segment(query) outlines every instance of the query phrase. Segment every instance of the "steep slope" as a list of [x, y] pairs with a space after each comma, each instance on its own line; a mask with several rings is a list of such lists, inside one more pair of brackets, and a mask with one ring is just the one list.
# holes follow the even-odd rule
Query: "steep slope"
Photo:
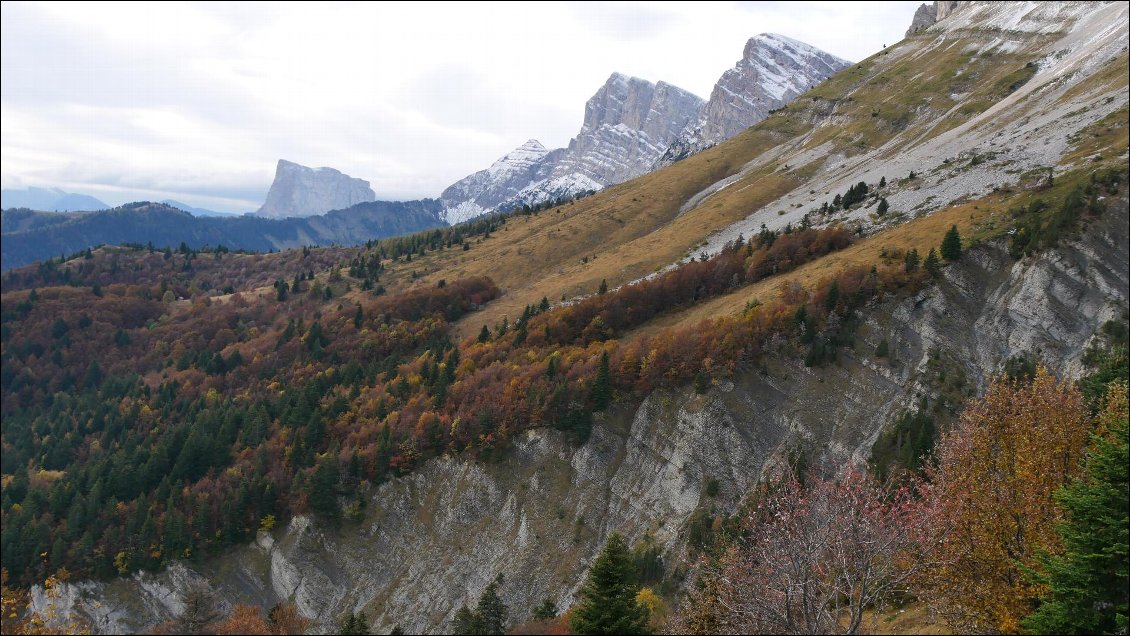
[[[345, 612], [365, 611], [376, 630], [388, 631], [394, 624], [415, 633], [447, 633], [455, 609], [474, 600], [495, 575], [504, 575], [500, 592], [515, 622], [528, 619], [530, 610], [547, 596], [555, 596], [561, 608], [573, 602], [585, 570], [613, 530], [635, 541], [652, 534], [670, 565], [686, 554], [687, 524], [730, 514], [761, 477], [800, 452], [814, 465], [834, 466], [854, 457], [866, 457], [884, 425], [942, 390], [936, 372], [940, 363], [965, 396], [974, 394], [1014, 355], [1039, 351], [1057, 374], [1078, 375], [1085, 346], [1104, 320], [1121, 317], [1128, 299], [1128, 205], [1124, 188], [1118, 202], [1080, 238], [1042, 257], [1015, 262], [1000, 244], [983, 244], [959, 264], [946, 269], [943, 280], [914, 297], [880, 303], [868, 310], [860, 344], [836, 366], [809, 369], [784, 349], [757, 370], [744, 371], [700, 396], [691, 391], [655, 391], [636, 408], [618, 411], [598, 420], [589, 441], [578, 448], [559, 432], [538, 429], [522, 435], [503, 459], [486, 463], [463, 456], [434, 459], [410, 475], [365, 492], [369, 510], [362, 521], [336, 532], [299, 516], [285, 530], [260, 534], [255, 543], [226, 558], [201, 565], [176, 565], [159, 574], [139, 573], [127, 579], [65, 586], [62, 603], [89, 616], [100, 633], [140, 631], [183, 610], [182, 597], [193, 581], [207, 582], [229, 603], [255, 603], [267, 607], [289, 598], [322, 629], [331, 629]], [[881, 339], [892, 343], [887, 359], [871, 355]], [[721, 483], [719, 494], [708, 496], [707, 483]]]
[[[506, 235], [496, 235], [469, 253], [435, 253], [407, 268], [394, 268], [387, 277], [391, 284], [426, 283], [459, 275], [491, 274], [506, 293], [461, 329], [464, 336], [519, 313], [526, 304], [593, 293], [604, 279], [612, 287], [650, 274], [694, 253], [713, 252], [739, 235], [752, 236], [764, 222], [770, 230], [803, 223], [806, 213], [813, 224], [846, 223], [864, 233], [876, 232], [994, 190], [1033, 186], [1041, 178], [1078, 167], [1125, 160], [1127, 88], [1127, 9], [1118, 3], [978, 4], [958, 9], [945, 20], [840, 73], [755, 126], [728, 141], [658, 171], [608, 189], [595, 196], [508, 224]], [[874, 190], [863, 204], [821, 216], [820, 207], [862, 180]], [[891, 212], [878, 218], [876, 192], [888, 200]], [[1105, 120], [1112, 129], [1099, 139], [1089, 130]]]
[[322, 214], [331, 210], [344, 209], [359, 203], [373, 202], [376, 197], [368, 181], [351, 177], [331, 168], [325, 167], [314, 169], [281, 159], [277, 165], [275, 177], [264, 203], [256, 213], [260, 216], [271, 218], [302, 217]]
[[[1128, 295], [1127, 106], [1127, 11], [1124, 4], [1018, 4], [960, 7], [935, 25], [846, 71], [737, 137], [666, 168], [570, 204], [511, 220], [474, 240], [387, 263], [380, 280], [387, 289], [437, 290], [466, 275], [490, 274], [506, 294], [462, 321], [464, 335], [517, 316], [531, 302], [593, 293], [603, 278], [613, 287], [671, 265], [749, 227], [840, 223], [859, 229], [859, 243], [780, 277], [735, 292], [713, 314], [735, 313], [773, 288], [802, 294], [849, 264], [867, 265], [896, 249], [936, 244], [942, 228], [957, 223], [973, 245], [933, 283], [907, 297], [894, 292], [863, 307], [855, 346], [842, 348], [839, 362], [825, 367], [804, 366], [789, 338], [779, 338], [755, 364], [739, 363], [702, 396], [687, 389], [655, 390], [596, 419], [591, 438], [579, 447], [559, 433], [537, 428], [514, 436], [508, 450], [477, 460], [460, 451], [430, 460], [361, 494], [366, 504], [360, 520], [334, 530], [303, 517], [224, 558], [108, 582], [67, 586], [64, 600], [82, 603], [100, 630], [138, 629], [179, 611], [187, 583], [202, 576], [230, 602], [293, 600], [326, 631], [347, 611], [363, 610], [379, 630], [398, 624], [410, 631], [447, 632], [452, 613], [501, 573], [503, 598], [519, 621], [545, 596], [572, 601], [584, 572], [610, 532], [656, 537], [668, 565], [681, 562], [690, 527], [703, 531], [731, 512], [762, 475], [798, 454], [827, 469], [867, 455], [884, 427], [923, 398], [952, 416], [953, 400], [975, 394], [1013, 355], [1037, 353], [1060, 375], [1078, 376], [1085, 347], [1106, 319], [1125, 319]], [[1103, 192], [1103, 211], [1077, 236], [1065, 230], [1057, 248], [1014, 259], [1008, 230], [1039, 199], [1087, 183], [1091, 173], [1114, 168], [1121, 180], [1120, 190]], [[885, 216], [877, 215], [875, 198], [823, 214], [819, 205], [863, 179], [893, 204]], [[413, 361], [405, 387], [438, 370], [439, 358]], [[342, 336], [352, 329], [348, 314], [336, 316]], [[373, 341], [390, 336], [387, 326], [373, 325]], [[334, 421], [353, 432], [367, 419]], [[612, 347], [642, 343], [630, 332]], [[712, 478], [720, 485], [715, 497], [707, 494]], [[886, 340], [889, 356], [872, 355]]]
[[770, 112], [787, 104], [798, 96], [851, 64], [847, 61], [799, 41], [776, 34], [761, 34], [750, 39], [745, 46], [742, 58], [719, 79], [695, 123], [684, 131], [663, 154], [657, 165], [665, 165], [728, 139], [767, 117]]

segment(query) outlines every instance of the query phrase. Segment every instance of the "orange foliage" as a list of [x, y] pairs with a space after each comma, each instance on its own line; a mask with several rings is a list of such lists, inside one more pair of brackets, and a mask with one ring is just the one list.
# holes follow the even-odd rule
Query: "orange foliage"
[[1015, 633], [1042, 590], [1025, 577], [1020, 567], [1037, 567], [1035, 556], [1038, 550], [1056, 551], [1061, 545], [1054, 528], [1061, 515], [1052, 495], [1077, 472], [1090, 429], [1088, 413], [1079, 390], [1066, 383], [1059, 383], [1041, 366], [1029, 385], [1001, 378], [993, 381], [984, 397], [969, 404], [955, 428], [941, 438], [936, 449], [936, 466], [929, 471], [947, 535], [938, 547], [944, 564], [923, 581], [921, 594], [959, 631]]

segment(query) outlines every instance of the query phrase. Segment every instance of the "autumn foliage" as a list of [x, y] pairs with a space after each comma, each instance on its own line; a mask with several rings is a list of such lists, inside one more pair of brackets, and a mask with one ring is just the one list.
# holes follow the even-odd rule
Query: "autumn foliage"
[[948, 532], [937, 548], [943, 564], [922, 581], [919, 592], [953, 626], [961, 631], [1015, 633], [1042, 590], [1023, 574], [1022, 567], [1037, 567], [1036, 555], [1039, 549], [1056, 552], [1062, 549], [1055, 528], [1062, 514], [1055, 501], [1055, 492], [1080, 470], [1080, 462], [1091, 428], [1090, 417], [1079, 391], [1068, 383], [1060, 383], [1041, 366], [1030, 383], [996, 379], [983, 397], [968, 404], [957, 425], [939, 440], [935, 454], [937, 464], [927, 471], [933, 484], [935, 504]]

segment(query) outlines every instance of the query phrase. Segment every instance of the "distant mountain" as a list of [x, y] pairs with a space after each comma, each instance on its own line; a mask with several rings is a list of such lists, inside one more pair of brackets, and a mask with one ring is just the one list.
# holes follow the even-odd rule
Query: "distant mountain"
[[531, 139], [497, 160], [488, 168], [470, 175], [451, 185], [441, 193], [440, 199], [445, 209], [445, 218], [452, 223], [471, 218], [511, 200], [530, 184], [547, 179], [556, 160], [549, 156], [559, 157], [565, 150], [548, 151], [537, 139]]
[[708, 102], [674, 85], [614, 73], [586, 104], [583, 126], [565, 149], [549, 150], [532, 139], [484, 169], [457, 182], [441, 193], [445, 219], [454, 224], [491, 210], [573, 197], [632, 179], [727, 139], [758, 122], [805, 91], [851, 63], [801, 42], [775, 34], [762, 34], [748, 40], [741, 60], [721, 76]]
[[190, 206], [181, 202], [171, 199], [164, 199], [159, 203], [183, 210], [195, 216], [220, 217], [240, 216], [238, 213], [213, 211], [209, 209]]
[[22, 189], [3, 189], [0, 193], [0, 208], [6, 209], [15, 208], [25, 208], [43, 211], [91, 211], [107, 209], [111, 206], [91, 196], [66, 192], [58, 188], [49, 188], [29, 187]]
[[263, 206], [256, 212], [259, 216], [271, 218], [302, 217], [317, 215], [333, 210], [348, 208], [359, 203], [372, 202], [376, 197], [368, 181], [351, 177], [333, 168], [323, 167], [314, 169], [281, 159], [277, 163], [276, 174]]
[[566, 149], [547, 150], [537, 140], [529, 140], [494, 163], [491, 167], [458, 181], [441, 194], [447, 220], [452, 223], [468, 219], [492, 209], [573, 196], [593, 191], [645, 174], [685, 127], [693, 122], [704, 102], [692, 93], [662, 81], [655, 84], [643, 79], [613, 73], [601, 88], [587, 101], [582, 127]]
[[3, 247], [0, 264], [2, 270], [64, 254], [71, 254], [99, 244], [150, 243], [159, 248], [178, 246], [182, 241], [191, 247], [224, 245], [230, 248], [264, 251], [310, 245], [349, 245], [446, 225], [440, 217], [441, 205], [438, 200], [426, 199], [421, 201], [399, 202], [376, 201], [358, 204], [349, 208], [303, 218], [267, 219], [250, 215], [235, 217], [197, 217], [180, 209], [161, 203], [133, 203], [100, 212], [59, 214], [38, 212], [27, 209], [8, 210], [0, 214], [0, 225], [3, 231]]
[[807, 90], [850, 65], [851, 63], [802, 42], [776, 34], [761, 34], [750, 39], [745, 46], [742, 59], [720, 77], [695, 123], [680, 134], [677, 140], [666, 151], [656, 167], [664, 165], [726, 140], [767, 117], [770, 112], [785, 105]]

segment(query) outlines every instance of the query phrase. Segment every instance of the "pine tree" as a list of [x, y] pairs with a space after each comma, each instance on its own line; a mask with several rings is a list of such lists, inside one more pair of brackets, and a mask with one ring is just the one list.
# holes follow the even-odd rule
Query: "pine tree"
[[881, 188], [886, 186], [886, 180], [884, 175], [879, 182], [879, 187]]
[[953, 262], [959, 260], [962, 254], [962, 242], [956, 225], [954, 225], [946, 233], [941, 244], [940, 253], [941, 257], [948, 262]]
[[1050, 588], [1041, 605], [1022, 622], [1029, 632], [1041, 634], [1101, 634], [1126, 633], [1128, 624], [1128, 544], [1130, 540], [1130, 511], [1127, 497], [1130, 456], [1128, 446], [1127, 392], [1124, 385], [1113, 385], [1104, 410], [1100, 415], [1100, 430], [1106, 427], [1106, 434], [1092, 436], [1092, 445], [1085, 460], [1085, 479], [1071, 481], [1057, 493], [1057, 502], [1066, 512], [1066, 521], [1057, 529], [1066, 549], [1062, 556], [1047, 556], [1041, 560], [1047, 575], [1033, 577]]
[[465, 606], [462, 606], [457, 612], [453, 620], [453, 633], [464, 635], [478, 635], [485, 634], [482, 623], [479, 617]]
[[924, 262], [924, 269], [932, 276], [939, 276], [941, 269], [941, 264], [935, 249], [931, 248]]
[[497, 579], [489, 584], [481, 595], [474, 613], [482, 627], [482, 634], [491, 635], [500, 635], [505, 633], [505, 624], [508, 617], [508, 609], [497, 594], [499, 580]]
[[914, 272], [918, 269], [920, 262], [920, 257], [916, 248], [912, 248], [906, 253], [905, 260], [905, 271], [908, 273]]
[[484, 324], [478, 336], [477, 341], [480, 343], [484, 343], [490, 340], [491, 334], [489, 328]]
[[599, 287], [598, 294], [603, 295], [608, 292], [608, 287], [606, 279], [602, 279]]
[[604, 351], [591, 389], [591, 400], [595, 411], [604, 411], [608, 406], [611, 401], [611, 384], [609, 360], [607, 351]]
[[881, 216], [885, 215], [889, 209], [889, 204], [885, 198], [881, 198], [877, 210], [877, 215]]
[[636, 577], [627, 545], [621, 534], [613, 533], [591, 569], [587, 580], [580, 592], [580, 601], [573, 611], [570, 621], [570, 626], [574, 634], [648, 634], [648, 608], [636, 602], [638, 587], [635, 582]]

